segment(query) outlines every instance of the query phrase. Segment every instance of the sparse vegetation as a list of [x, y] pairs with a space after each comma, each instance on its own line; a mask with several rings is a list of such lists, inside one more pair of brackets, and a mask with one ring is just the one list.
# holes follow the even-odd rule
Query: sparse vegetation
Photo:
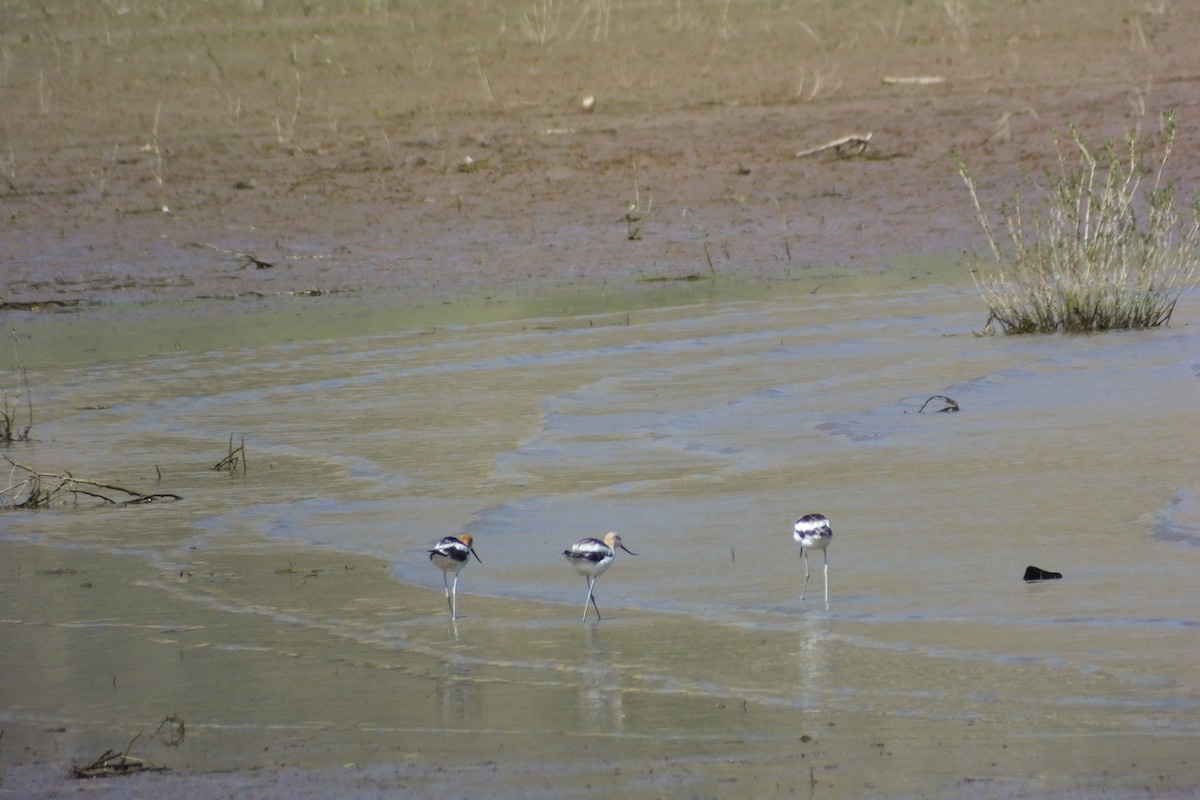
[[528, 39], [533, 42], [544, 45], [557, 37], [559, 33], [559, 25], [561, 17], [561, 7], [556, 0], [536, 0], [521, 18], [522, 27]]
[[998, 324], [1004, 333], [1077, 332], [1162, 326], [1169, 322], [1180, 294], [1194, 283], [1200, 251], [1200, 205], [1193, 199], [1190, 221], [1176, 213], [1174, 184], [1165, 178], [1165, 168], [1175, 140], [1176, 126], [1173, 112], [1163, 116], [1157, 165], [1151, 172], [1142, 165], [1147, 155], [1146, 141], [1133, 132], [1120, 145], [1110, 140], [1099, 154], [1093, 152], [1073, 125], [1067, 142], [1054, 133], [1060, 169], [1046, 172], [1047, 185], [1036, 193], [1040, 202], [1030, 206], [1019, 190], [1000, 210], [1005, 232], [999, 238], [978, 196], [976, 179], [959, 153], [953, 154], [996, 262], [994, 271], [975, 270], [976, 282], [990, 311], [985, 333]]

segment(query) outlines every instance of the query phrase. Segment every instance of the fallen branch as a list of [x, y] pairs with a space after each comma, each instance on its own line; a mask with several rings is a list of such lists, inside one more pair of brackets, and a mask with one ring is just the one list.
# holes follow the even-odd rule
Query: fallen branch
[[863, 135], [850, 135], [839, 138], [818, 146], [797, 152], [794, 157], [800, 158], [818, 154], [831, 150], [840, 156], [862, 155], [873, 136], [873, 131]]
[[120, 507], [168, 500], [173, 501], [183, 500], [181, 496], [171, 493], [162, 492], [146, 494], [112, 484], [74, 477], [69, 473], [40, 472], [15, 462], [6, 456], [0, 456], [12, 466], [7, 488], [0, 489], [0, 508], [30, 508], [47, 507], [66, 495], [71, 495], [76, 504], [81, 498], [89, 498]]

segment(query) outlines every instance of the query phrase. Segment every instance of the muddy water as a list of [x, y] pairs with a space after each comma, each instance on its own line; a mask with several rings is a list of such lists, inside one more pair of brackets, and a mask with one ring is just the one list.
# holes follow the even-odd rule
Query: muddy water
[[[184, 496], [184, 502], [136, 508], [69, 507], [0, 516], [4, 762], [62, 768], [146, 731], [142, 755], [187, 771], [367, 764], [414, 791], [568, 794], [608, 784], [633, 797], [702, 790], [718, 794], [797, 791], [823, 796], [973, 791], [973, 787], [1194, 786], [1200, 779], [1193, 738], [1200, 732], [1200, 483], [1200, 342], [1197, 298], [1185, 298], [1173, 329], [1080, 337], [978, 338], [979, 302], [969, 286], [861, 287], [845, 284], [736, 291], [522, 306], [390, 310], [358, 300], [227, 317], [207, 311], [17, 324], [14, 345], [34, 392], [36, 441], [6, 451], [18, 463]], [[558, 556], [572, 540], [619, 530], [630, 549], [596, 585], [604, 622], [581, 624], [586, 585]], [[427, 549], [440, 536], [472, 533], [480, 558], [460, 579], [460, 620], [452, 624]], [[834, 522], [826, 606], [819, 557], [802, 601], [803, 566], [789, 532], [796, 515], [818, 510]], [[247, 471], [212, 472], [232, 433], [246, 437]], [[171, 713], [187, 720], [187, 742], [173, 750], [149, 735]], [[1027, 564], [1064, 572], [1062, 581], [1024, 584]], [[920, 411], [930, 395], [952, 396], [960, 412]]]

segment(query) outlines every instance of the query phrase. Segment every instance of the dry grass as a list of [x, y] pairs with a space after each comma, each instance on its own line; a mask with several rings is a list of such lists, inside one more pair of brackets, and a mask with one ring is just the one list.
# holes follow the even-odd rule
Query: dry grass
[[1168, 324], [1180, 294], [1194, 283], [1200, 250], [1200, 209], [1193, 200], [1190, 222], [1176, 213], [1174, 185], [1163, 176], [1175, 139], [1175, 115], [1166, 114], [1157, 148], [1162, 152], [1152, 172], [1143, 166], [1148, 146], [1134, 133], [1120, 145], [1111, 141], [1096, 155], [1073, 126], [1066, 143], [1055, 133], [1060, 171], [1046, 173], [1047, 184], [1036, 193], [1037, 202], [1029, 208], [1019, 191], [1000, 209], [1005, 235], [999, 238], [980, 202], [975, 179], [958, 153], [953, 154], [995, 258], [994, 271], [975, 271], [977, 285], [991, 312], [985, 331], [997, 323], [1004, 333], [1075, 332], [1154, 327]]

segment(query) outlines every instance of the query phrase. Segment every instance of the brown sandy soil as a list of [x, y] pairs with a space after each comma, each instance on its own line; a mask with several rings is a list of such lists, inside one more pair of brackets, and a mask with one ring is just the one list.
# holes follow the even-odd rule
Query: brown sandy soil
[[[781, 279], [813, 266], [888, 267], [899, 257], [952, 254], [984, 246], [948, 151], [957, 146], [977, 173], [988, 202], [1005, 198], [1023, 169], [1036, 172], [1053, 161], [1052, 129], [1073, 121], [1094, 141], [1156, 126], [1162, 109], [1177, 108], [1182, 133], [1170, 169], [1188, 195], [1200, 184], [1200, 18], [1176, 0], [1123, 0], [1101, 3], [953, 0], [761, 3], [744, 0], [538, 0], [427, 3], [380, 0], [174, 2], [45, 0], [0, 3], [0, 296], [6, 304], [64, 304], [399, 289], [410, 295], [596, 281], [632, 288], [640, 279], [738, 274]], [[796, 152], [847, 134], [874, 134], [863, 157], [797, 156]], [[888, 82], [917, 76], [938, 78], [938, 83]], [[625, 220], [631, 202], [641, 220]]]

